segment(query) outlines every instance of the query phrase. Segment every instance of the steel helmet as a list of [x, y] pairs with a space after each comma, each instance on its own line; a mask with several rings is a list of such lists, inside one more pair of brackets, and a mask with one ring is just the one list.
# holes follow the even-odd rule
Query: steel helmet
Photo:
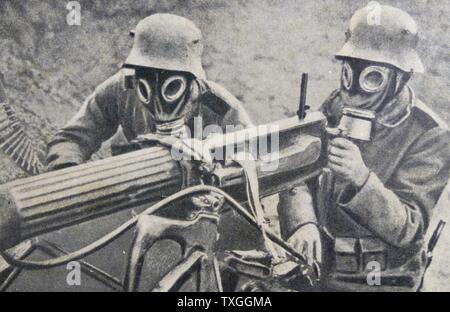
[[175, 71], [189, 72], [198, 78], [205, 79], [205, 73], [203, 69], [201, 60], [203, 51], [203, 42], [201, 33], [194, 23], [187, 19], [176, 15], [168, 14], [154, 14], [140, 21], [136, 27], [131, 33], [134, 37], [134, 45], [124, 65], [126, 66], [154, 68]]
[[418, 42], [418, 31], [417, 26], [412, 17], [402, 10], [390, 6], [380, 5], [374, 2], [370, 5], [358, 10], [351, 19], [346, 42], [342, 49], [336, 55], [337, 58], [348, 57], [389, 64], [394, 66], [406, 72], [424, 72], [424, 67], [416, 50]]

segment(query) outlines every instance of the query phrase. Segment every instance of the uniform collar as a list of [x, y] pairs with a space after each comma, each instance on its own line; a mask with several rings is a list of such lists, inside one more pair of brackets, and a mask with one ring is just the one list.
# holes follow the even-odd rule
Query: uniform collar
[[408, 119], [410, 115], [414, 102], [415, 98], [414, 92], [409, 85], [406, 85], [404, 89], [392, 100], [385, 105], [381, 111], [376, 114], [376, 124], [389, 128], [393, 128], [398, 126]]

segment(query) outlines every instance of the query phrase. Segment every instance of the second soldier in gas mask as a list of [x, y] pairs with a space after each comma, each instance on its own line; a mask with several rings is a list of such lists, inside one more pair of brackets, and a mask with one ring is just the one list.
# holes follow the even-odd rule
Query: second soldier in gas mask
[[[299, 187], [280, 199], [279, 211], [282, 232], [289, 242], [311, 261], [323, 261], [323, 285], [326, 290], [353, 291], [413, 291], [418, 289], [425, 266], [424, 252], [425, 246], [424, 240], [434, 208], [449, 178], [450, 160], [450, 135], [444, 122], [416, 97], [408, 82], [414, 73], [424, 72], [424, 68], [416, 51], [418, 40], [418, 29], [411, 16], [399, 9], [388, 6], [380, 6], [380, 24], [369, 24], [370, 7], [360, 9], [352, 17], [344, 46], [335, 56], [342, 62], [340, 88], [334, 91], [320, 108], [327, 117], [329, 127], [343, 130], [342, 135], [330, 137], [328, 155], [328, 170], [324, 171], [317, 185]], [[342, 126], [343, 119], [350, 125], [349, 114], [371, 120], [370, 136], [362, 140], [347, 135], [351, 131]], [[376, 270], [380, 281], [372, 284], [369, 273]]]
[[[129, 142], [141, 134], [156, 133], [163, 135], [184, 136], [189, 134], [201, 137], [203, 128], [209, 125], [216, 125], [224, 129], [228, 125], [239, 125], [245, 127], [251, 124], [250, 119], [239, 101], [224, 88], [216, 83], [207, 80], [202, 65], [203, 39], [200, 31], [191, 21], [179, 16], [168, 14], [154, 14], [140, 21], [132, 34], [134, 38], [134, 45], [121, 70], [99, 86], [68, 124], [60, 130], [49, 144], [48, 169], [55, 170], [83, 163], [90, 158], [92, 154], [98, 150], [103, 142], [112, 137], [121, 126], [124, 135]], [[194, 117], [201, 119], [200, 128], [194, 130]]]

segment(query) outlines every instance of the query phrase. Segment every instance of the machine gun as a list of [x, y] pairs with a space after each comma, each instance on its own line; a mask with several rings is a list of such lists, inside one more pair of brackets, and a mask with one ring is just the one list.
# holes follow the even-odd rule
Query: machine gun
[[[218, 232], [218, 224], [225, 206], [231, 207], [262, 233], [266, 238], [282, 248], [300, 263], [300, 271], [305, 273], [309, 269], [301, 255], [291, 248], [278, 236], [263, 226], [251, 209], [246, 209], [243, 204], [254, 208], [261, 197], [272, 195], [318, 177], [327, 161], [327, 137], [325, 116], [318, 112], [312, 112], [305, 116], [304, 110], [295, 117], [285, 119], [269, 124], [222, 135], [216, 135], [202, 142], [202, 154], [192, 159], [175, 159], [174, 153], [189, 145], [189, 141], [145, 136], [134, 142], [135, 151], [82, 165], [11, 182], [0, 187], [0, 249], [5, 260], [14, 267], [28, 269], [45, 269], [81, 259], [98, 250], [135, 225], [137, 230], [130, 252], [123, 288], [127, 290], [139, 290], [140, 277], [145, 256], [158, 239], [167, 238], [178, 241], [182, 250], [181, 260], [173, 264], [169, 271], [158, 277], [159, 283], [151, 286], [153, 290], [167, 291], [180, 289], [193, 269], [198, 269], [204, 275], [196, 284], [198, 290], [221, 290], [220, 274], [214, 247]], [[5, 251], [30, 238], [115, 213], [126, 209], [132, 209], [140, 213], [99, 240], [76, 252], [64, 255], [50, 245], [37, 245], [49, 254], [62, 256], [46, 261], [36, 262], [21, 260]], [[253, 175], [258, 182], [248, 178], [249, 173], [235, 156], [237, 151], [255, 160]], [[177, 215], [158, 213], [169, 206], [177, 206]], [[117, 286], [117, 279], [106, 276], [97, 270], [97, 275]], [[187, 197], [191, 199], [190, 203], [178, 205], [174, 203]], [[305, 108], [303, 95], [301, 110]], [[206, 161], [204, 155], [210, 155]], [[225, 155], [222, 159], [216, 155]], [[257, 198], [248, 195], [257, 194]]]

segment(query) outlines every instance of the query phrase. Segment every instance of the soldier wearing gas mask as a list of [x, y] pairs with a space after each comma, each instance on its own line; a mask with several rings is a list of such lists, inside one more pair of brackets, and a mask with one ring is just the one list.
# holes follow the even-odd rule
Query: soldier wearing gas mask
[[202, 129], [194, 129], [194, 117], [201, 117], [200, 125], [204, 127], [211, 124], [223, 127], [227, 125], [241, 125], [245, 127], [251, 124], [249, 117], [238, 100], [220, 85], [206, 80], [201, 61], [203, 49], [202, 35], [199, 29], [190, 21], [182, 17], [168, 14], [154, 14], [140, 21], [133, 33], [134, 45], [122, 69], [99, 86], [69, 123], [57, 133], [49, 145], [48, 162], [48, 170], [55, 170], [79, 164], [90, 158], [93, 153], [99, 149], [102, 143], [114, 135], [120, 125], [127, 140], [131, 140], [142, 134], [151, 133], [168, 134], [181, 137], [187, 135], [186, 129], [190, 130], [190, 135], [201, 136]]
[[280, 199], [279, 210], [282, 230], [291, 243], [311, 261], [323, 261], [324, 289], [344, 291], [412, 291], [417, 290], [425, 266], [424, 249], [424, 237], [429, 225], [433, 210], [449, 178], [450, 137], [445, 124], [424, 104], [416, 97], [408, 82], [413, 74], [423, 72], [424, 68], [415, 49], [418, 43], [417, 23], [406, 13], [390, 6], [380, 6], [380, 24], [370, 22], [370, 8], [359, 9], [352, 17], [345, 45], [335, 56], [342, 61], [341, 87], [330, 95], [321, 108], [328, 120], [330, 127], [338, 127], [345, 110], [359, 111], [364, 116], [373, 116], [370, 141], [364, 141], [343, 136], [330, 137], [329, 148], [329, 170], [325, 171], [316, 185], [308, 189], [304, 186], [292, 190], [289, 195]]

